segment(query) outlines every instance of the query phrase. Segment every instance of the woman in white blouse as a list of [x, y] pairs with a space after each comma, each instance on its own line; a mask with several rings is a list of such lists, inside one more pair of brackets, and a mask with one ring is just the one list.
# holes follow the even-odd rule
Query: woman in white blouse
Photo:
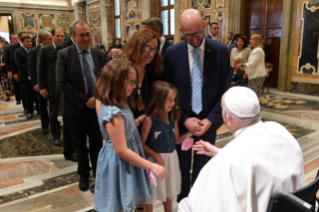
[[245, 73], [244, 78], [246, 74], [248, 77], [248, 86], [259, 96], [260, 93], [265, 79], [265, 77], [267, 74], [265, 66], [265, 55], [263, 49], [263, 40], [260, 34], [255, 34], [253, 35], [252, 35], [250, 40], [250, 44], [253, 49], [248, 59], [247, 63], [241, 63], [235, 62], [234, 67], [234, 69], [238, 69], [241, 67], [245, 69]]
[[236, 44], [237, 48], [233, 48], [231, 52], [230, 61], [230, 66], [234, 68], [234, 73], [233, 73], [232, 77], [232, 81], [231, 84], [234, 85], [243, 85], [247, 86], [247, 80], [242, 78], [245, 72], [245, 71], [243, 67], [240, 67], [236, 69], [234, 67], [234, 64], [241, 63], [246, 63], [251, 52], [251, 50], [249, 46], [248, 48], [248, 43], [246, 38], [243, 36], [242, 36], [237, 40]]

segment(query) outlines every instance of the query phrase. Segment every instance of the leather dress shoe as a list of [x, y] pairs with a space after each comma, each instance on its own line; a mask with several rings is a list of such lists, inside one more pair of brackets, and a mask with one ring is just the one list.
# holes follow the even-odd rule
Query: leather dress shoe
[[59, 138], [54, 140], [54, 145], [57, 146], [61, 147], [62, 145], [62, 143], [60, 139]]
[[26, 110], [25, 108], [23, 113], [26, 114], [27, 114], [27, 108]]
[[43, 127], [42, 129], [42, 133], [45, 134], [49, 134], [49, 130], [48, 127]]
[[71, 153], [73, 154], [67, 155], [65, 156], [65, 160], [68, 160], [76, 162], [78, 161], [75, 153]]
[[18, 99], [16, 102], [16, 105], [20, 105], [21, 103], [20, 99], [19, 101]]
[[33, 118], [33, 114], [32, 113], [28, 113], [27, 116], [27, 120], [29, 120]]
[[79, 185], [79, 189], [83, 191], [84, 191], [88, 190], [89, 186], [89, 180], [90, 176], [85, 176], [81, 175], [80, 178]]
[[94, 184], [90, 187], [90, 191], [94, 194], [95, 194], [95, 184]]

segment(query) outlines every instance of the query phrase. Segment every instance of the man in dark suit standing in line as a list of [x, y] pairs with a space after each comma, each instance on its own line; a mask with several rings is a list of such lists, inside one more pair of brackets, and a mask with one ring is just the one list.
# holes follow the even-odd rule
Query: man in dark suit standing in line
[[32, 119], [33, 115], [33, 112], [34, 108], [33, 108], [35, 100], [35, 94], [33, 90], [33, 86], [30, 79], [28, 71], [28, 57], [32, 44], [31, 37], [29, 36], [22, 36], [21, 41], [22, 47], [15, 50], [14, 51], [14, 60], [19, 71], [19, 79], [20, 87], [24, 92], [25, 102], [27, 113], [27, 120]]
[[14, 59], [14, 50], [18, 48], [21, 48], [22, 44], [20, 42], [22, 36], [27, 36], [26, 32], [20, 32], [18, 35], [14, 34], [10, 35], [11, 42], [11, 46], [7, 47], [5, 57], [6, 70], [8, 74], [8, 78], [12, 79], [15, 94], [16, 102], [17, 105], [21, 104], [21, 99], [22, 101], [25, 114], [26, 110], [24, 98], [23, 91], [20, 87], [18, 79], [19, 78], [18, 73], [19, 75], [18, 70], [15, 64]]
[[40, 49], [41, 48], [52, 43], [52, 36], [50, 32], [46, 31], [41, 31], [38, 35], [39, 40], [41, 44], [31, 49], [28, 58], [28, 71], [35, 93], [39, 109], [42, 127], [42, 133], [44, 134], [48, 134], [49, 132], [48, 125], [49, 127], [49, 117], [47, 109], [47, 99], [43, 98], [40, 94], [40, 93], [37, 74], [38, 70], [37, 64], [38, 60], [38, 53]]
[[155, 32], [160, 40], [160, 45], [159, 52], [161, 53], [163, 60], [163, 66], [164, 64], [164, 59], [167, 48], [171, 46], [172, 45], [168, 40], [164, 38], [163, 33], [163, 24], [161, 20], [159, 18], [155, 17], [152, 17], [147, 19], [142, 22], [142, 28], [143, 28], [149, 29]]
[[[53, 56], [56, 47], [64, 41], [64, 32], [62, 28], [56, 28], [52, 30], [53, 40], [51, 44], [40, 49], [39, 53], [38, 74], [39, 87], [41, 96], [49, 100], [49, 117], [51, 133], [53, 138], [54, 145], [59, 146], [63, 145], [60, 139], [61, 136], [60, 123], [58, 120], [60, 102], [60, 98], [55, 98], [56, 88], [56, 73], [53, 67]], [[63, 147], [63, 152], [66, 160], [77, 161], [74, 151], [73, 144], [71, 139], [64, 138]]]
[[[79, 21], [74, 25], [73, 32], [76, 44], [59, 51], [56, 67], [56, 77], [58, 89], [61, 91], [62, 107], [62, 115], [68, 118], [70, 123], [73, 139], [74, 146], [78, 160], [78, 174], [80, 174], [79, 190], [85, 191], [89, 188], [90, 164], [90, 160], [92, 165], [94, 178], [95, 177], [98, 154], [102, 146], [102, 136], [99, 127], [97, 115], [95, 109], [95, 100], [93, 97], [93, 92], [95, 83], [99, 75], [101, 69], [106, 63], [106, 57], [104, 53], [100, 51], [90, 47], [92, 42], [92, 32], [90, 27], [85, 21]], [[87, 140], [87, 136], [89, 137], [90, 149], [90, 159], [88, 158]]]
[[[181, 25], [180, 30], [183, 34], [186, 40], [168, 48], [166, 52], [164, 73], [167, 80], [176, 86], [183, 114], [179, 122], [180, 135], [188, 131], [192, 133], [195, 141], [203, 140], [208, 141], [213, 144], [215, 143], [216, 131], [221, 125], [223, 121], [221, 113], [221, 98], [223, 94], [230, 86], [229, 61], [226, 46], [221, 42], [210, 39], [204, 38], [204, 31], [206, 24], [202, 19], [201, 14], [196, 9], [187, 9], [181, 16]], [[191, 150], [185, 151], [181, 151], [181, 145], [177, 145], [176, 149], [178, 153], [182, 178], [182, 190], [178, 197], [178, 202], [188, 195], [191, 186], [195, 181], [201, 169], [210, 159], [210, 157], [194, 154], [192, 177], [190, 175], [192, 152]]]
[[[70, 157], [66, 157], [66, 160], [73, 160], [71, 161], [77, 160], [76, 155], [72, 153], [73, 144], [72, 139], [73, 139], [69, 121], [66, 117], [62, 116], [63, 120], [63, 143], [64, 151], [66, 151], [65, 154], [70, 155]], [[63, 42], [56, 46], [53, 56], [53, 70], [56, 76], [56, 70], [57, 54], [59, 51], [70, 46], [74, 45], [75, 41], [74, 42], [75, 37], [73, 33], [73, 30], [74, 26], [80, 21], [75, 21], [70, 25], [70, 29], [71, 38]], [[55, 97], [60, 103], [60, 107], [62, 104], [61, 93], [57, 87], [56, 86], [55, 93]], [[66, 149], [70, 150], [71, 151], [67, 151]]]

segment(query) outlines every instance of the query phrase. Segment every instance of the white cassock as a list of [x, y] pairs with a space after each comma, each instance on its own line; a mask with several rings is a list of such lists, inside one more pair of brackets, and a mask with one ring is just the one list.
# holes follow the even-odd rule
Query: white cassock
[[218, 154], [207, 163], [201, 171], [188, 197], [183, 199], [179, 205], [178, 212], [266, 212], [271, 195], [280, 191], [286, 191], [290, 192], [304, 186], [304, 172], [303, 155], [300, 146], [293, 136], [281, 125], [275, 122], [264, 122], [260, 121], [255, 124], [238, 130], [234, 134], [235, 138], [228, 144], [224, 148], [219, 150]]

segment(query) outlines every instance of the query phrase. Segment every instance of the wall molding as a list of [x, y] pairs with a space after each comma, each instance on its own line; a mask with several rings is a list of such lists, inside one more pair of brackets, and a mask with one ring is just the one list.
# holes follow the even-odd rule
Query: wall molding
[[[63, 11], [72, 12], [74, 11], [74, 7], [72, 6], [65, 6], [47, 5], [30, 4], [20, 3], [16, 3], [0, 2], [0, 4], [1, 12], [7, 10], [5, 9], [10, 9], [12, 10], [13, 8], [18, 9], [34, 9], [38, 10], [53, 11], [51, 10], [58, 11]], [[48, 9], [49, 8], [51, 9]]]

